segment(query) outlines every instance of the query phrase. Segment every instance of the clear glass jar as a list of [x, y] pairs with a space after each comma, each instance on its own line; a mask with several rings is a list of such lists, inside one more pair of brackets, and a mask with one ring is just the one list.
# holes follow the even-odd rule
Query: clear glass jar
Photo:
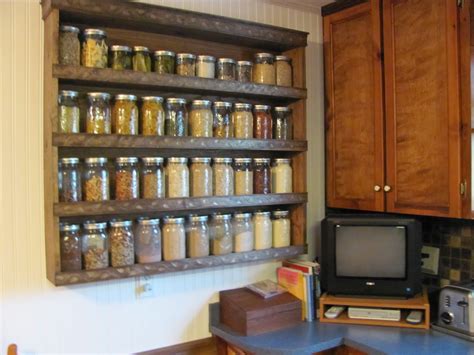
[[253, 67], [253, 82], [258, 83], [271, 85], [275, 85], [276, 82], [275, 77], [275, 73], [274, 62], [275, 58], [273, 54], [267, 53], [257, 53], [255, 56], [255, 63]]
[[235, 188], [235, 195], [246, 195], [253, 194], [253, 175], [252, 158], [235, 158], [234, 161]]
[[115, 200], [124, 200], [139, 199], [139, 177], [138, 158], [134, 157], [120, 157], [116, 158], [115, 177]]
[[80, 66], [80, 51], [79, 28], [72, 26], [60, 26], [59, 33], [59, 64], [67, 65], [71, 65]]
[[141, 197], [145, 199], [150, 199], [165, 198], [165, 182], [163, 162], [163, 158], [159, 157], [142, 157], [143, 166], [141, 176]]
[[81, 56], [81, 62], [82, 66], [88, 67], [101, 68], [107, 68], [108, 47], [105, 40], [106, 38], [106, 32], [98, 29], [85, 29], [83, 33], [83, 38]]
[[97, 134], [111, 134], [111, 118], [110, 95], [107, 93], [103, 93], [98, 92], [94, 93], [87, 93], [88, 101], [88, 106], [86, 124], [86, 133]]
[[272, 211], [272, 227], [273, 243], [273, 247], [276, 248], [286, 247], [290, 246], [291, 240], [291, 222], [289, 216], [289, 211], [285, 210], [279, 211]]
[[78, 92], [74, 91], [60, 91], [60, 93], [58, 96], [58, 121], [59, 125], [58, 130], [59, 133], [80, 133], [80, 110], [78, 100]]
[[211, 255], [225, 255], [233, 252], [233, 231], [231, 219], [232, 219], [232, 214], [214, 214], [212, 219], [211, 226]]
[[188, 53], [178, 53], [176, 56], [176, 72], [178, 75], [187, 76], [195, 76], [195, 68], [196, 56], [192, 54]]
[[167, 217], [164, 219], [164, 223], [162, 231], [163, 243], [163, 260], [168, 261], [183, 259], [186, 257], [186, 237], [185, 228], [184, 224], [185, 220], [184, 218], [177, 218]]
[[238, 61], [236, 67], [236, 77], [238, 81], [243, 82], [251, 82], [252, 80], [252, 73], [253, 63], [250, 61]]
[[195, 258], [204, 257], [209, 255], [210, 245], [210, 234], [208, 224], [208, 216], [189, 216], [189, 223], [187, 231], [187, 257], [191, 258]]
[[148, 48], [143, 46], [134, 46], [133, 49], [132, 67], [134, 71], [147, 72], [151, 72], [151, 63], [150, 52]]
[[207, 100], [193, 100], [191, 110], [189, 116], [189, 127], [190, 135], [196, 137], [212, 137], [213, 133], [213, 114], [211, 108], [211, 101]]
[[138, 222], [135, 226], [134, 232], [135, 242], [135, 258], [137, 262], [141, 264], [158, 262], [162, 260], [162, 240], [161, 231], [159, 225], [159, 219], [151, 219], [143, 218], [138, 220]]
[[181, 98], [168, 98], [166, 101], [165, 131], [165, 134], [169, 136], [187, 136], [188, 124], [188, 115], [186, 107], [186, 100]]
[[267, 194], [271, 193], [271, 177], [270, 158], [254, 158], [254, 184], [253, 186], [254, 194]]
[[114, 45], [109, 48], [108, 56], [109, 54], [109, 67], [115, 70], [132, 70], [132, 49], [127, 46], [118, 45]]
[[234, 173], [232, 165], [232, 158], [213, 158], [213, 194], [216, 196], [221, 196], [234, 195]]
[[292, 70], [291, 59], [288, 57], [283, 55], [279, 55], [275, 57], [276, 80], [276, 85], [292, 87]]
[[272, 223], [270, 217], [271, 213], [267, 211], [263, 212], [258, 212], [254, 213], [254, 217], [253, 219], [255, 231], [255, 250], [259, 250], [268, 249], [272, 247]]
[[254, 250], [254, 242], [255, 244], [254, 235], [254, 226], [251, 213], [235, 213], [232, 225], [234, 234], [234, 252], [245, 252]]
[[229, 138], [233, 137], [232, 116], [231, 110], [232, 108], [232, 102], [227, 102], [218, 101], [214, 102], [213, 109], [214, 109], [213, 128], [213, 133], [214, 137], [223, 138]]
[[197, 197], [212, 196], [213, 192], [213, 173], [212, 169], [210, 165], [211, 161], [211, 158], [192, 158], [191, 161], [190, 171], [191, 191], [191, 197]]
[[163, 108], [163, 98], [156, 96], [146, 96], [142, 98], [142, 104], [140, 112], [142, 134], [148, 136], [163, 136], [165, 131], [165, 112]]
[[61, 272], [76, 271], [80, 271], [82, 268], [82, 240], [80, 230], [80, 226], [77, 224], [60, 224], [59, 228], [60, 232], [60, 244], [61, 266]]
[[273, 126], [271, 112], [271, 107], [267, 105], [254, 105], [254, 138], [261, 139], [272, 139], [273, 137], [272, 130]]
[[235, 80], [236, 76], [236, 61], [230, 58], [219, 58], [217, 62], [217, 78], [221, 80]]
[[58, 173], [59, 202], [77, 202], [82, 200], [81, 175], [79, 167], [79, 158], [63, 158], [59, 160]]
[[133, 265], [135, 261], [134, 259], [135, 255], [134, 246], [134, 235], [132, 229], [133, 222], [129, 220], [125, 220], [123, 221], [113, 221], [109, 223], [111, 227], [109, 233], [111, 264], [112, 267], [117, 267]]
[[82, 192], [84, 201], [89, 201], [94, 202], [108, 200], [110, 199], [109, 186], [109, 173], [107, 167], [107, 158], [100, 157], [98, 158], [85, 158], [85, 167], [82, 180], [83, 185]]
[[216, 61], [215, 57], [207, 55], [199, 55], [198, 57], [197, 55], [196, 66], [196, 76], [204, 78], [215, 78], [215, 71]]
[[160, 50], [154, 52], [154, 71], [159, 74], [175, 74], [175, 53], [171, 51]]
[[292, 159], [279, 158], [274, 160], [273, 166], [271, 170], [272, 172], [272, 193], [293, 193], [292, 184], [292, 168], [290, 164]]
[[114, 134], [137, 135], [138, 133], [138, 128], [139, 112], [136, 104], [137, 98], [135, 95], [120, 94], [115, 96], [115, 101], [112, 114], [112, 130]]
[[165, 172], [166, 189], [166, 193], [168, 198], [174, 198], [189, 197], [189, 170], [187, 164], [188, 159], [179, 157], [172, 157], [168, 159], [167, 164]]
[[106, 231], [107, 223], [86, 222], [84, 225], [84, 232], [82, 240], [82, 253], [83, 265], [85, 270], [92, 270], [106, 268], [109, 266], [109, 259], [108, 236]]
[[235, 103], [234, 107], [234, 111], [232, 115], [232, 119], [234, 130], [234, 137], [241, 139], [249, 139], [253, 138], [253, 122], [252, 105], [245, 103]]
[[273, 126], [274, 130], [273, 138], [281, 140], [291, 140], [293, 137], [292, 133], [293, 129], [292, 122], [292, 109], [288, 107], [274, 107], [274, 122]]

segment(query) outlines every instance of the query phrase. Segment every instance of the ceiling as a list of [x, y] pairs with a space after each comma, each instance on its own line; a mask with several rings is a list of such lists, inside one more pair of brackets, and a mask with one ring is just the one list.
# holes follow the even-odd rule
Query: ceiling
[[281, 6], [288, 7], [296, 9], [320, 13], [321, 6], [334, 2], [336, 0], [263, 0], [266, 2]]

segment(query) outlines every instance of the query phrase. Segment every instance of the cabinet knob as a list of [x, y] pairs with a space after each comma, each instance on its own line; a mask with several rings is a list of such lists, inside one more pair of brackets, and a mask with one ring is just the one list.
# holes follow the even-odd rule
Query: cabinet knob
[[381, 191], [381, 186], [377, 185], [374, 186], [374, 191], [377, 192]]
[[384, 187], [384, 191], [387, 192], [391, 191], [391, 187], [389, 185], [385, 185]]

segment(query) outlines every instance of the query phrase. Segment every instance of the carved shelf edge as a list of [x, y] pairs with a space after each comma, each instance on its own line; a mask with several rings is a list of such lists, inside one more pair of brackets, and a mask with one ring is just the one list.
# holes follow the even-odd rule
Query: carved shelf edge
[[85, 283], [108, 280], [113, 280], [141, 276], [168, 273], [230, 265], [258, 261], [289, 258], [306, 253], [306, 246], [289, 246], [291, 247], [277, 248], [239, 253], [234, 253], [222, 256], [211, 256], [193, 259], [186, 259], [174, 261], [165, 261], [147, 264], [137, 264], [126, 267], [109, 268], [97, 270], [72, 272], [61, 272], [56, 274], [55, 281], [55, 286], [61, 286]]

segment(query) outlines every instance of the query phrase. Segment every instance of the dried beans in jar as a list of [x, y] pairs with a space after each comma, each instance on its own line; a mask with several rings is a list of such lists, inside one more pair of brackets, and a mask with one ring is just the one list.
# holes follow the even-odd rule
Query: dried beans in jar
[[61, 272], [76, 271], [80, 271], [82, 268], [82, 239], [80, 231], [80, 226], [76, 224], [60, 224], [59, 228], [60, 232], [60, 243], [61, 265]]

